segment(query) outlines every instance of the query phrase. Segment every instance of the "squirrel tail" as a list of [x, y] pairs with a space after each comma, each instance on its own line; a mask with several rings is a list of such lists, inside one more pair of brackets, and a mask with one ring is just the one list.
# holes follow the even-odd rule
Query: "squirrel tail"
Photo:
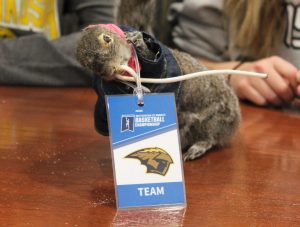
[[120, 25], [127, 25], [141, 31], [147, 31], [151, 33], [153, 29], [153, 23], [155, 15], [156, 9], [156, 0], [116, 0], [117, 2], [117, 24]]

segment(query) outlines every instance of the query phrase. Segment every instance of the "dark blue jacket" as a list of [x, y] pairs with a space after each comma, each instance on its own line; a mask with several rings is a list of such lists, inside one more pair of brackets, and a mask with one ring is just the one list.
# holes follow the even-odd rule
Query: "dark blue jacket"
[[[141, 54], [136, 48], [139, 62], [141, 66], [141, 77], [160, 78], [166, 78], [178, 76], [182, 74], [181, 70], [176, 60], [169, 49], [158, 41], [148, 34], [143, 32], [143, 37], [146, 42], [149, 49], [154, 53], [158, 53], [157, 58], [155, 61], [144, 58]], [[105, 95], [128, 94], [133, 94], [133, 89], [126, 85], [122, 83], [115, 81], [108, 81], [102, 80], [100, 76], [95, 76], [94, 83], [94, 88], [98, 94], [98, 98], [95, 109], [94, 116], [95, 123], [95, 127], [98, 132], [103, 135], [108, 135], [108, 126], [106, 109], [105, 100]], [[156, 93], [171, 92], [175, 93], [175, 95], [177, 101], [180, 94], [181, 83], [171, 83], [167, 84], [143, 84], [150, 89], [152, 93]], [[124, 32], [128, 32], [135, 31], [133, 28], [125, 26], [119, 26]]]

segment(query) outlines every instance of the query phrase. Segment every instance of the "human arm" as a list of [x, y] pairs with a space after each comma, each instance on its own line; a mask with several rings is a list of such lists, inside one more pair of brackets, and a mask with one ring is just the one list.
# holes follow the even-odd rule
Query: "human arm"
[[[235, 59], [241, 59], [240, 53], [235, 49], [229, 48], [228, 35], [226, 32], [222, 16], [222, 1], [219, 0], [205, 1], [200, 2], [195, 0], [185, 0], [180, 6], [174, 9], [177, 14], [177, 24], [173, 31], [173, 40], [177, 47], [201, 59], [204, 64], [209, 68], [214, 69], [233, 69], [240, 63]], [[297, 68], [287, 61], [279, 57], [270, 57], [250, 62], [246, 62], [240, 65], [238, 69], [251, 71], [264, 72], [269, 75], [268, 79], [246, 78], [245, 77], [233, 76], [230, 79], [230, 83], [240, 99], [246, 99], [251, 101], [258, 105], [272, 104], [279, 105], [286, 102], [290, 102], [295, 95], [300, 95], [300, 88], [297, 81]]]
[[[15, 85], [32, 85], [55, 86], [90, 86], [92, 83], [92, 74], [81, 67], [74, 58], [74, 51], [80, 35], [78, 32], [73, 34], [65, 35], [53, 41], [48, 40], [45, 36], [36, 34], [20, 37], [12, 40], [4, 39], [0, 40], [0, 84]], [[89, 24], [102, 22], [106, 23], [110, 21], [113, 22], [114, 16], [114, 1], [105, 0], [81, 1], [67, 1], [73, 4], [68, 9], [75, 11], [78, 16], [78, 28], [83, 27]]]
[[[297, 68], [285, 60], [277, 56], [270, 57], [251, 62], [245, 62], [238, 67], [239, 70], [242, 70], [258, 72], [263, 72], [268, 74], [268, 78], [264, 79], [248, 77], [244, 77], [232, 75], [229, 82], [232, 87], [240, 99], [245, 99], [250, 101], [258, 105], [264, 105], [269, 104], [280, 105], [284, 103], [288, 103], [292, 101], [295, 95], [300, 95], [298, 81], [297, 83], [297, 78], [299, 75]], [[235, 68], [231, 67], [238, 63], [234, 62], [229, 62], [217, 63], [205, 60], [204, 61], [209, 67], [213, 69], [226, 68]]]

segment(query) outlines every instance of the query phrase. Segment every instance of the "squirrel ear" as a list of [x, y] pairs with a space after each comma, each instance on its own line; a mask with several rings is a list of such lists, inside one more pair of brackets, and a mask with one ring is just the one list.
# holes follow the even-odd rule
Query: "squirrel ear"
[[89, 25], [81, 30], [83, 30], [83, 31], [87, 30], [91, 28], [98, 27], [102, 26], [98, 24], [92, 24], [90, 25]]
[[88, 26], [88, 27], [83, 28], [82, 31], [85, 31], [91, 28], [91, 27]]

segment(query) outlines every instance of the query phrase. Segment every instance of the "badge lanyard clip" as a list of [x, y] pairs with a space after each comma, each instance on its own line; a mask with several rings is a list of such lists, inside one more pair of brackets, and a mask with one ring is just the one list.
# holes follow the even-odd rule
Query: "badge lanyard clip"
[[140, 71], [139, 63], [136, 51], [133, 45], [131, 45], [134, 56], [136, 71], [136, 76], [135, 78], [137, 86], [134, 90], [134, 94], [138, 95], [137, 96], [137, 103], [139, 106], [143, 106], [144, 104], [143, 89], [141, 84], [141, 80]]

